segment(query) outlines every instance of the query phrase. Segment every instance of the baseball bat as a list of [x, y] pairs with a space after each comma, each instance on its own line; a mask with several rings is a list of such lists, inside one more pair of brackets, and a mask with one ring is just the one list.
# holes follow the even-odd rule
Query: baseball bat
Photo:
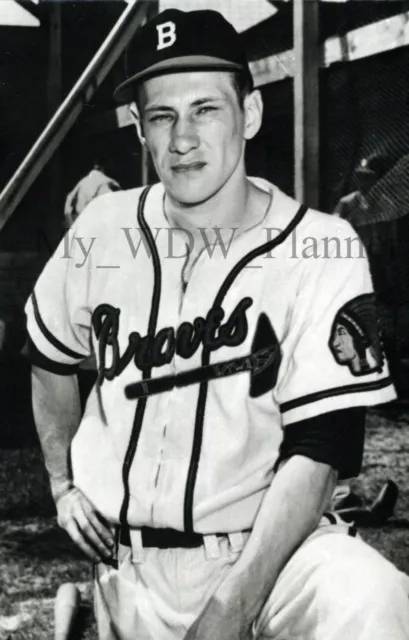
[[54, 640], [68, 640], [70, 639], [74, 623], [78, 612], [80, 601], [80, 594], [78, 589], [72, 582], [68, 582], [61, 585], [57, 592], [54, 610]]

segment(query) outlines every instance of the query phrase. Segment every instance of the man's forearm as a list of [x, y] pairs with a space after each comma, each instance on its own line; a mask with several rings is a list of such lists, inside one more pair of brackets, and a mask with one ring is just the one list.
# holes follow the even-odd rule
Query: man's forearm
[[315, 462], [302, 456], [293, 456], [278, 472], [265, 496], [256, 519], [252, 533], [241, 556], [232, 569], [216, 596], [223, 604], [236, 598], [240, 599], [243, 619], [250, 624], [256, 618], [269, 595], [281, 571], [294, 552], [317, 526], [335, 487], [337, 473], [328, 466]]
[[34, 418], [50, 480], [53, 496], [56, 501], [71, 485], [71, 475], [69, 463], [69, 450], [71, 442], [78, 428], [81, 416], [81, 409], [77, 376], [60, 376], [49, 372], [37, 367], [32, 368], [32, 398]]

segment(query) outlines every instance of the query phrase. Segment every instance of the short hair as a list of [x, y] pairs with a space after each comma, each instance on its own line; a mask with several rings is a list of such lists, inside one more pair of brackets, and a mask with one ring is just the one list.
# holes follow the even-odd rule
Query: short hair
[[252, 82], [247, 73], [239, 70], [240, 71], [235, 71], [229, 72], [230, 77], [237, 96], [240, 108], [243, 109], [244, 107], [244, 103], [245, 97], [253, 90]]

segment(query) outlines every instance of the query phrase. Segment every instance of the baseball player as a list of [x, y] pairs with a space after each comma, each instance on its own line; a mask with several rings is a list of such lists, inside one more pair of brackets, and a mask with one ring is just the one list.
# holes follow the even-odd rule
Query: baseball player
[[[267, 181], [246, 176], [244, 158], [246, 143], [261, 129], [262, 97], [253, 86], [248, 64], [236, 30], [217, 12], [167, 10], [138, 30], [128, 55], [128, 78], [115, 92], [119, 102], [130, 103], [140, 141], [149, 148], [160, 182], [148, 188], [113, 193], [94, 200], [80, 216], [43, 271], [26, 306], [29, 337], [28, 351], [33, 363], [33, 408], [61, 526], [95, 563], [95, 606], [101, 640], [238, 640], [256, 638], [287, 640], [407, 640], [409, 636], [408, 577], [359, 539], [350, 528], [325, 510], [337, 480], [359, 474], [363, 447], [364, 407], [396, 398], [379, 341], [368, 265], [349, 223], [303, 207]], [[352, 355], [342, 355], [336, 341], [336, 325], [347, 317], [357, 336], [355, 350], [362, 344], [372, 353], [363, 366], [352, 366]], [[94, 351], [99, 374], [81, 419], [76, 378], [77, 366]], [[316, 242], [314, 256], [306, 249]]]

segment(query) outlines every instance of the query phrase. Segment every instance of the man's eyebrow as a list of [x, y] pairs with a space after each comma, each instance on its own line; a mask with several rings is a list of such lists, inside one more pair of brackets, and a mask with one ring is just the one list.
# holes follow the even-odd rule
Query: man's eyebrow
[[212, 102], [218, 102], [223, 101], [223, 98], [214, 96], [209, 96], [207, 97], [199, 98], [192, 103], [192, 106], [199, 106], [205, 103]]
[[144, 110], [144, 112], [155, 111], [159, 110], [162, 111], [173, 111], [173, 108], [167, 105], [153, 104], [153, 105], [145, 107]]
[[[196, 107], [206, 103], [213, 102], [219, 102], [224, 101], [222, 97], [211, 96], [207, 96], [193, 101], [190, 106]], [[153, 104], [144, 108], [144, 112], [154, 111], [172, 111], [175, 109], [169, 105]]]

